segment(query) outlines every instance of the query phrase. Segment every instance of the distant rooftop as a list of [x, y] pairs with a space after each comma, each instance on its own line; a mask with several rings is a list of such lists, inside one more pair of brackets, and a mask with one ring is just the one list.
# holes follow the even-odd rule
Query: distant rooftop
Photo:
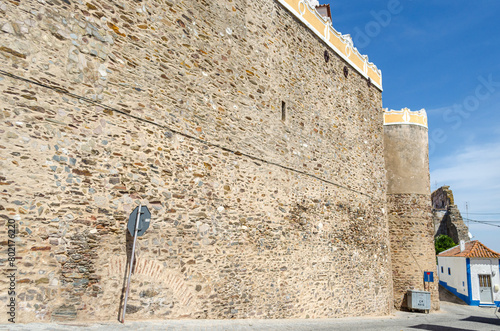
[[475, 240], [476, 241], [470, 241], [465, 243], [465, 247], [464, 251], [460, 252], [460, 245], [456, 246], [441, 253], [437, 256], [444, 257], [456, 257], [479, 258], [500, 258], [500, 254], [488, 248], [479, 241]]

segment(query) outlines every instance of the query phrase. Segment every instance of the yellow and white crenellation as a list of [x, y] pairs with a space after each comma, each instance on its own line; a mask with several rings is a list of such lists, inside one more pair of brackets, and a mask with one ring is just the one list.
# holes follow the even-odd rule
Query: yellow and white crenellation
[[404, 108], [400, 110], [388, 110], [386, 107], [384, 110], [384, 125], [399, 125], [404, 124], [417, 125], [422, 126], [428, 128], [427, 115], [425, 109], [422, 109], [418, 111], [412, 111], [408, 108]]
[[316, 8], [320, 3], [316, 0], [276, 0], [280, 3], [309, 28], [320, 38], [337, 54], [347, 62], [363, 76], [371, 81], [378, 89], [382, 90], [382, 73], [374, 64], [368, 61], [368, 56], [360, 54], [358, 50], [354, 47], [352, 39], [348, 33], [344, 35], [335, 30], [330, 19], [324, 17], [317, 12]]

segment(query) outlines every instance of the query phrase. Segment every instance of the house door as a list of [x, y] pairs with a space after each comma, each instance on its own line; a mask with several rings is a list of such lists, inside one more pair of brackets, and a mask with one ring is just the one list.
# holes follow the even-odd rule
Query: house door
[[493, 303], [492, 291], [491, 282], [491, 276], [489, 275], [479, 275], [480, 300], [480, 303]]

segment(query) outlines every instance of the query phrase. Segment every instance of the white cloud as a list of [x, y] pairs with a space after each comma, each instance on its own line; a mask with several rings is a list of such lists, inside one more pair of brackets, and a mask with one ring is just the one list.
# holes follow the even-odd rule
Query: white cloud
[[[493, 144], [470, 145], [461, 152], [448, 156], [434, 158], [432, 163], [431, 180], [432, 187], [434, 190], [436, 181], [438, 187], [448, 184], [453, 192], [456, 204], [465, 218], [466, 214], [465, 205], [467, 201], [470, 213], [500, 213], [500, 143], [491, 143]], [[500, 252], [500, 228], [470, 222], [470, 231], [474, 236], [492, 249]], [[471, 219], [485, 220], [500, 219], [500, 216], [479, 216], [470, 214]]]
[[[432, 182], [436, 181], [444, 185], [453, 185], [453, 190], [472, 190], [476, 193], [487, 191], [500, 188], [500, 143], [494, 144], [468, 146], [463, 152], [436, 160], [436, 164], [431, 172], [431, 176]], [[498, 192], [496, 197], [500, 198], [500, 192]]]
[[441, 115], [446, 111], [453, 108], [450, 106], [447, 106], [443, 107], [430, 109], [426, 109], [426, 111], [429, 116], [440, 115]]

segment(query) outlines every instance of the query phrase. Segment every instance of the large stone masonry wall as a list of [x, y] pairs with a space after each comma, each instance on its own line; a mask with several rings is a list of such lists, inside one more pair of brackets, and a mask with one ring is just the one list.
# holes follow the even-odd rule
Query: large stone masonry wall
[[412, 124], [384, 125], [385, 143], [385, 159], [387, 171], [388, 187], [387, 202], [394, 290], [394, 305], [396, 309], [407, 309], [407, 290], [429, 290], [431, 297], [431, 310], [439, 310], [438, 275], [434, 273], [434, 283], [424, 283], [424, 272], [435, 272], [436, 264], [431, 207], [430, 180], [428, 154], [428, 128], [423, 126]]
[[[330, 62], [324, 60], [325, 45], [275, 1], [100, 1], [46, 0], [42, 2], [0, 1], [0, 139], [1, 241], [7, 240], [6, 218], [17, 218], [17, 322], [61, 320], [112, 320], [118, 317], [131, 240], [125, 229], [129, 214], [140, 202], [152, 210], [152, 226], [139, 240], [128, 310], [129, 319], [206, 318], [310, 318], [388, 314], [392, 300], [392, 284], [385, 205], [386, 187], [383, 155], [381, 93], [351, 68], [346, 79], [343, 74], [345, 63], [330, 50]], [[0, 278], [0, 302], [7, 304], [7, 278]], [[7, 251], [2, 249], [0, 260], [5, 271]], [[282, 120], [282, 102], [286, 108], [286, 120]]]
[[[425, 290], [431, 292], [431, 304], [433, 310], [439, 310], [438, 279], [436, 268], [435, 255], [433, 237], [433, 224], [431, 218], [431, 206], [428, 195], [414, 194], [389, 194], [388, 199], [389, 228], [391, 241], [391, 256], [393, 264], [394, 294], [394, 307], [402, 310], [407, 309], [407, 290]], [[434, 272], [434, 283], [424, 283], [424, 271]]]

